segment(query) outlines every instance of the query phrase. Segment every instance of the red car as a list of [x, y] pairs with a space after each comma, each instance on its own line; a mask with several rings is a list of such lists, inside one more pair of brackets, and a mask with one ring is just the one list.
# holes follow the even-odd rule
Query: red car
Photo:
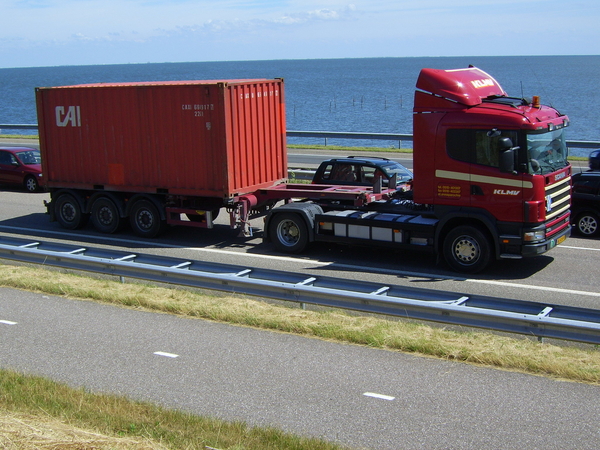
[[40, 188], [39, 181], [42, 175], [40, 151], [34, 148], [22, 147], [0, 147], [0, 183], [4, 184], [19, 185], [23, 186], [29, 192], [37, 192]]

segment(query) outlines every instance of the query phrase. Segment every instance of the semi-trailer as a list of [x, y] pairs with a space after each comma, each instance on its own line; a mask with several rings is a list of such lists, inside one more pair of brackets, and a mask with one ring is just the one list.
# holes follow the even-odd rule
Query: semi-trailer
[[168, 224], [211, 228], [220, 208], [229, 211], [231, 226], [240, 228], [245, 235], [252, 231], [248, 221], [252, 212], [267, 212], [263, 238], [281, 252], [301, 252], [312, 242], [333, 242], [425, 251], [442, 256], [454, 271], [479, 272], [495, 259], [515, 259], [543, 254], [561, 242], [570, 234], [570, 169], [563, 130], [570, 120], [555, 109], [541, 104], [538, 99], [511, 98], [490, 75], [475, 67], [455, 70], [422, 69], [417, 82], [414, 107], [414, 179], [397, 184], [393, 178], [385, 185], [292, 184], [287, 181], [287, 161], [284, 91], [283, 79], [104, 83], [35, 89], [36, 93], [44, 185], [52, 198], [46, 205], [51, 218], [70, 230], [84, 226], [88, 218], [99, 232], [116, 233], [128, 220], [135, 234], [146, 237], [157, 237]]

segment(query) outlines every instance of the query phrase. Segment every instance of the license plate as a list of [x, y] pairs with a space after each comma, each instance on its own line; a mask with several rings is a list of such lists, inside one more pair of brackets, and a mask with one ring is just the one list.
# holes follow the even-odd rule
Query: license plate
[[567, 237], [568, 236], [564, 235], [560, 237], [557, 240], [557, 245], [558, 245], [565, 241]]

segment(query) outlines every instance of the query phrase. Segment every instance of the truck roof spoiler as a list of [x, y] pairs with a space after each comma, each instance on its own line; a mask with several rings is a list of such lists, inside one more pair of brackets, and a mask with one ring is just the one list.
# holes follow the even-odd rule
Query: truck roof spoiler
[[445, 70], [425, 68], [421, 70], [416, 86], [417, 89], [467, 106], [475, 106], [482, 103], [484, 99], [495, 96], [500, 97], [507, 96], [507, 94], [494, 78], [485, 72], [475, 67], [470, 67], [463, 69]]

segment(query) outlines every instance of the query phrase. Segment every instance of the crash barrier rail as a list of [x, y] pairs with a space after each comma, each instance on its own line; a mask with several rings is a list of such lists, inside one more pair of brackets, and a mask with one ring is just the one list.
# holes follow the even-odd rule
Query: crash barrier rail
[[[300, 131], [292, 131], [288, 130], [286, 133], [287, 137], [323, 138], [327, 147], [329, 139], [352, 139], [375, 140], [399, 141], [398, 148], [402, 147], [402, 141], [413, 141], [413, 135], [409, 134], [377, 133], [343, 132]], [[567, 140], [566, 143], [569, 148], [582, 148], [591, 149], [600, 148], [600, 141]]]
[[380, 314], [516, 333], [542, 338], [556, 338], [600, 345], [600, 310], [589, 309], [481, 296], [471, 296], [447, 292], [326, 277], [255, 268], [102, 249], [80, 247], [59, 243], [35, 241], [9, 237], [0, 237], [0, 257], [10, 260], [118, 276], [123, 280], [127, 277], [275, 299]]
[[[322, 138], [326, 147], [330, 139], [348, 139], [375, 140], [398, 141], [398, 148], [402, 147], [402, 141], [408, 141], [412, 142], [413, 138], [412, 134], [378, 133], [346, 132], [312, 131], [298, 131], [288, 130], [286, 133], [287, 137]], [[567, 140], [567, 146], [573, 148], [582, 148], [591, 149], [600, 148], [600, 141]], [[0, 124], [0, 131], [3, 129], [37, 129], [37, 124]]]

